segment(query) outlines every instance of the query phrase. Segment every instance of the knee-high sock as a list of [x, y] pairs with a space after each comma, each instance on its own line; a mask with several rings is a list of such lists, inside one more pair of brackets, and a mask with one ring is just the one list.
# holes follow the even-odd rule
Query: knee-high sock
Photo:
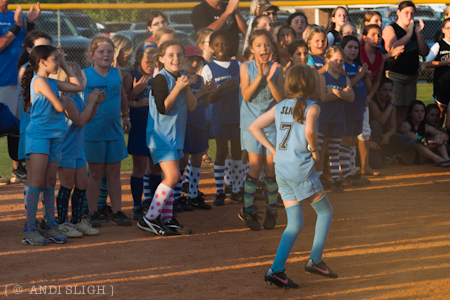
[[249, 162], [248, 162], [244, 164], [242, 164], [241, 183], [242, 181], [242, 183], [240, 188], [242, 189], [248, 172], [249, 168]]
[[340, 166], [342, 174], [342, 177], [345, 178], [350, 175], [350, 148], [346, 146], [340, 145], [339, 150], [339, 154]]
[[329, 152], [329, 156], [331, 172], [333, 182], [339, 180], [339, 149], [341, 141], [340, 137], [336, 138], [329, 138], [329, 146], [328, 148]]
[[190, 173], [189, 192], [189, 198], [192, 199], [197, 197], [198, 195], [198, 187], [200, 175], [201, 168], [197, 168], [192, 166], [190, 168]]
[[252, 177], [248, 174], [246, 180], [244, 184], [244, 193], [245, 191], [244, 198], [244, 205], [245, 209], [247, 209], [253, 205], [254, 197], [256, 190], [257, 183], [257, 179]]
[[186, 169], [185, 182], [185, 183], [189, 183], [190, 181], [191, 164], [191, 159], [189, 158], [188, 164]]
[[25, 214], [27, 211], [27, 200], [29, 187], [25, 185], [24, 186], [24, 198]]
[[225, 181], [225, 185], [227, 186], [232, 184], [232, 159], [226, 159], [225, 162], [224, 177]]
[[224, 180], [224, 173], [225, 165], [220, 163], [215, 162], [214, 167], [214, 171], [215, 181], [217, 193], [222, 193], [224, 192], [223, 188]]
[[55, 189], [53, 188], [49, 189], [45, 188], [43, 190], [44, 194], [45, 212], [46, 219], [48, 224], [52, 224], [55, 223], [55, 206], [54, 208], [55, 202]]
[[167, 222], [168, 220], [172, 219], [173, 215], [173, 207], [174, 199], [173, 194], [172, 192], [172, 197], [169, 196], [162, 209], [161, 214], [161, 218], [163, 223]]
[[72, 214], [71, 223], [76, 224], [81, 222], [83, 207], [83, 202], [86, 196], [86, 190], [80, 190], [77, 188], [75, 188], [72, 194]]
[[184, 172], [185, 171], [180, 169], [180, 177], [178, 182], [175, 187], [174, 192], [174, 199], [177, 199], [181, 197], [181, 190], [183, 178]]
[[169, 187], [161, 183], [157, 187], [148, 211], [146, 215], [144, 216], [149, 220], [154, 220], [160, 215], [165, 203], [169, 198], [173, 198], [173, 190]]
[[356, 146], [352, 146], [351, 148], [350, 146], [350, 160], [349, 164], [350, 170], [350, 175], [355, 175], [356, 173], [356, 164], [355, 166], [356, 160]]
[[107, 181], [106, 174], [103, 174], [101, 183], [100, 194], [99, 198], [98, 207], [99, 209], [104, 207], [107, 206], [108, 191], [107, 186]]
[[28, 191], [27, 195], [26, 216], [27, 222], [26, 220], [27, 226], [36, 226], [36, 217], [37, 209], [39, 198], [41, 191], [31, 186], [30, 185]]
[[298, 236], [301, 232], [303, 227], [303, 213], [302, 202], [295, 205], [286, 208], [287, 220], [288, 218], [287, 226], [282, 236], [277, 253], [276, 254], [275, 259], [271, 268], [274, 273], [284, 271], [286, 261], [295, 243]]
[[131, 176], [130, 181], [131, 192], [132, 194], [134, 206], [142, 206], [142, 202], [143, 186], [143, 178], [139, 178], [137, 177]]
[[149, 180], [149, 175], [144, 175], [143, 180], [143, 185], [144, 199], [143, 203], [148, 203], [146, 202], [151, 201], [150, 191]]
[[71, 189], [60, 186], [56, 200], [57, 202], [58, 222], [60, 224], [67, 222], [68, 218], [68, 209], [70, 197], [72, 191]]
[[263, 166], [259, 176], [259, 181], [264, 182], [265, 182], [266, 176], [264, 166]]
[[[318, 144], [319, 150], [321, 150], [323, 146], [325, 137], [323, 134], [318, 133]], [[319, 176], [323, 175], [323, 170], [316, 170], [317, 175]]]
[[333, 209], [328, 199], [326, 193], [322, 198], [315, 202], [310, 204], [317, 214], [317, 219], [316, 223], [314, 240], [312, 249], [311, 254], [311, 258], [315, 264], [321, 263], [324, 248], [326, 240], [330, 227], [333, 213]]
[[85, 194], [83, 201], [82, 208], [82, 212], [87, 214], [88, 212], [89, 214], [89, 209], [86, 195]]
[[240, 160], [232, 160], [232, 192], [235, 193], [239, 193], [240, 189], [242, 185], [242, 161]]
[[268, 205], [274, 207], [276, 207], [277, 200], [278, 194], [278, 186], [275, 177], [266, 177], [266, 187], [268, 195]]

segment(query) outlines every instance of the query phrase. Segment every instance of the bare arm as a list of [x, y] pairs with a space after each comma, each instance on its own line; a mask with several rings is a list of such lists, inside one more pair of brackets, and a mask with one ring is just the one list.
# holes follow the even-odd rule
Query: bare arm
[[411, 38], [413, 34], [413, 27], [414, 25], [412, 20], [412, 24], [408, 25], [407, 33], [402, 38], [398, 40], [396, 36], [395, 32], [392, 26], [386, 26], [386, 27], [383, 31], [382, 36], [385, 41], [385, 47], [388, 52], [392, 50], [394, 48], [398, 46], [406, 45], [409, 41]]
[[252, 83], [250, 85], [250, 80], [248, 72], [247, 64], [243, 63], [241, 66], [240, 70], [241, 92], [244, 101], [248, 102], [253, 95], [257, 89], [260, 83], [263, 78], [263, 76], [262, 72], [258, 72], [258, 74]]
[[255, 138], [259, 142], [270, 151], [272, 155], [276, 155], [276, 150], [274, 145], [268, 140], [264, 132], [264, 128], [265, 128], [275, 122], [275, 106], [268, 111], [257, 118], [249, 127], [249, 131]]
[[373, 97], [377, 91], [379, 87], [383, 73], [385, 61], [385, 60], [384, 56], [382, 59], [382, 63], [379, 68], [376, 75], [372, 82], [372, 86], [370, 92], [369, 94], [368, 92], [368, 101], [370, 101]]
[[243, 33], [245, 35], [247, 31], [247, 25], [245, 20], [242, 15], [238, 11], [235, 15], [236, 20], [239, 28], [242, 34]]
[[352, 88], [351, 87], [351, 83], [349, 78], [347, 77], [346, 87], [343, 89], [342, 90], [332, 89], [333, 93], [338, 97], [345, 101], [349, 102], [353, 102], [354, 100], [354, 93]]
[[324, 76], [322, 74], [320, 77], [320, 90], [321, 88], [320, 100], [323, 102], [328, 102], [333, 101], [338, 99], [338, 97], [329, 90], [326, 85], [326, 80]]
[[416, 134], [410, 131], [411, 127], [409, 123], [405, 121], [406, 122], [402, 122], [399, 128], [399, 131], [403, 134], [414, 139], [416, 138]]
[[[278, 65], [277, 63], [274, 63], [271, 67], [267, 76], [267, 82], [272, 95], [277, 102], [280, 102], [285, 99], [284, 84], [284, 80], [283, 67]], [[278, 74], [276, 83], [275, 84], [272, 80], [273, 76], [277, 69], [278, 69]]]
[[84, 89], [83, 85], [79, 82], [78, 78], [72, 70], [67, 64], [65, 61], [64, 57], [64, 53], [61, 49], [57, 52], [60, 58], [60, 65], [61, 67], [65, 72], [69, 78], [69, 82], [65, 82], [57, 80], [58, 89], [62, 92], [80, 92]]
[[63, 112], [64, 110], [64, 100], [61, 101], [58, 96], [54, 93], [52, 89], [45, 79], [41, 77], [39, 77], [34, 80], [33, 86], [34, 90], [37, 94], [41, 94], [45, 96], [50, 102], [53, 106], [57, 112]]
[[[308, 110], [305, 121], [305, 136], [308, 143], [311, 149], [317, 149], [318, 147], [318, 139], [317, 132], [316, 127], [317, 129], [317, 123], [320, 112], [320, 108], [317, 104], [313, 104]], [[320, 156], [318, 151], [313, 151], [312, 155], [315, 161], [318, 161]]]
[[414, 34], [416, 35], [417, 42], [419, 54], [420, 55], [424, 57], [428, 55], [429, 51], [429, 48], [427, 44], [424, 39], [423, 34], [422, 36], [422, 31], [424, 27], [424, 23], [422, 19], [419, 19], [419, 23], [415, 26]]
[[178, 95], [182, 92], [185, 87], [189, 85], [189, 79], [186, 75], [181, 75], [177, 80], [174, 87], [165, 100], [164, 101], [165, 111], [166, 115], [174, 105], [176, 102]]
[[237, 8], [239, 3], [239, 0], [230, 0], [223, 14], [215, 21], [208, 26], [208, 28], [210, 28], [214, 30], [215, 31], [221, 30], [226, 21], [229, 16], [232, 15]]
[[386, 109], [382, 112], [380, 111], [378, 107], [374, 102], [370, 102], [369, 105], [371, 114], [375, 116], [376, 120], [382, 124], [385, 124], [392, 112], [394, 108], [394, 106], [391, 102], [387, 104], [387, 105]]
[[[8, 31], [4, 35], [0, 36], [0, 52], [1, 52], [6, 48], [13, 42], [16, 37], [12, 32]], [[19, 4], [15, 12], [14, 18], [15, 24], [16, 25], [22, 28], [24, 26], [23, 21], [23, 15], [22, 8]]]
[[192, 91], [189, 85], [184, 89], [186, 98], [187, 106], [187, 110], [189, 111], [193, 111], [196, 109], [197, 103], [197, 99], [192, 92]]
[[[123, 133], [128, 134], [131, 128], [131, 123], [129, 119], [129, 111], [127, 95], [124, 88], [123, 84], [123, 80], [122, 80], [121, 87], [121, 102], [122, 122]], [[119, 75], [121, 79], [124, 77], [123, 76], [119, 69]]]
[[88, 101], [88, 104], [87, 104], [82, 112], [80, 112], [71, 98], [64, 96], [60, 97], [64, 99], [66, 104], [65, 108], [65, 112], [68, 117], [72, 120], [73, 124], [74, 124], [79, 127], [83, 127], [89, 120], [91, 116], [92, 112], [93, 109], [96, 104], [96, 101]]

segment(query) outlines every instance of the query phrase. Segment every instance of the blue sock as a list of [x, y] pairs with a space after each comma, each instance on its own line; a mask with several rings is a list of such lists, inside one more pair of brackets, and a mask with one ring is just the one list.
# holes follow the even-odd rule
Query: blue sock
[[144, 199], [143, 203], [147, 203], [147, 202], [152, 200], [150, 188], [149, 177], [151, 175], [144, 175], [143, 180], [143, 185]]
[[245, 211], [246, 209], [248, 211], [252, 209], [248, 209], [253, 205], [255, 192], [256, 192], [257, 181], [258, 179], [251, 177], [248, 173], [245, 181], [244, 184], [244, 203]]
[[132, 195], [135, 208], [136, 207], [142, 206], [143, 183], [143, 178], [140, 178], [132, 176], [131, 175], [130, 182], [131, 191]]
[[185, 184], [190, 182], [190, 178], [191, 166], [191, 161], [189, 158], [188, 164], [186, 170], [185, 180]]
[[317, 214], [317, 219], [316, 223], [314, 240], [310, 258], [312, 259], [315, 264], [322, 262], [322, 257], [326, 239], [330, 228], [333, 213], [333, 209], [328, 199], [326, 193], [322, 198], [315, 202], [310, 204]]
[[52, 224], [55, 223], [55, 188], [47, 189], [49, 188], [43, 188], [44, 195], [45, 211], [46, 220], [48, 224]]
[[215, 162], [214, 167], [214, 172], [216, 188], [217, 192], [216, 191], [217, 194], [222, 193], [224, 192], [223, 188], [224, 180], [224, 174], [225, 164]]
[[100, 196], [99, 195], [98, 209], [108, 206], [107, 205], [108, 192], [107, 185], [107, 181], [106, 174], [103, 174], [101, 183]]
[[60, 186], [60, 187], [56, 200], [57, 203], [58, 221], [59, 224], [62, 224], [68, 221], [68, 210], [69, 202], [72, 190], [71, 189]]
[[274, 262], [271, 268], [274, 273], [284, 271], [285, 263], [293, 247], [298, 236], [302, 230], [303, 226], [303, 212], [302, 203], [297, 203], [299, 204], [286, 208], [287, 220], [287, 226], [282, 236], [277, 253], [276, 254]]
[[149, 177], [150, 196], [150, 201], [152, 200], [155, 192], [157, 188], [162, 181], [162, 179], [161, 175], [154, 175], [150, 174]]
[[36, 226], [36, 214], [38, 205], [39, 197], [41, 191], [31, 186], [30, 185], [28, 190], [27, 197], [26, 216], [27, 222], [27, 226]]

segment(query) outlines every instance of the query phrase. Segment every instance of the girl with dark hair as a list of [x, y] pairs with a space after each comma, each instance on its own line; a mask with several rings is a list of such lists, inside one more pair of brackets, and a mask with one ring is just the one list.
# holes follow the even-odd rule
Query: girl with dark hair
[[300, 11], [299, 11], [290, 15], [287, 20], [287, 25], [293, 28], [296, 34], [297, 40], [302, 40], [303, 38], [303, 34], [306, 29], [308, 26], [308, 21], [307, 17], [304, 12]]
[[339, 45], [339, 44], [341, 37], [339, 31], [346, 21], [349, 21], [349, 17], [348, 12], [346, 8], [342, 6], [338, 6], [332, 11], [328, 28], [328, 32], [327, 36], [328, 40], [328, 45], [331, 46], [335, 45]]
[[167, 18], [162, 12], [158, 11], [153, 11], [148, 14], [147, 21], [146, 20], [148, 30], [153, 35], [147, 40], [153, 41], [154, 39], [154, 35], [157, 29], [168, 25], [168, 20]]

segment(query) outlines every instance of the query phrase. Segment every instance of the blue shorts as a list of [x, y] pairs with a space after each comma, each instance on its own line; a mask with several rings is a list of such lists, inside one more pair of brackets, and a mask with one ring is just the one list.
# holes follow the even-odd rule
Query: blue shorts
[[239, 139], [240, 137], [240, 124], [228, 124], [226, 125], [221, 125], [215, 126], [211, 125], [211, 134], [213, 137], [222, 139], [227, 140]]
[[355, 136], [355, 137], [361, 134], [362, 133], [363, 125], [363, 120], [346, 120], [345, 127], [345, 134], [343, 135], [350, 136]]
[[26, 155], [25, 152], [26, 137], [26, 133], [21, 133], [23, 134], [20, 134], [19, 144], [18, 153], [18, 158], [19, 160], [30, 159], [29, 155]]
[[82, 168], [87, 166], [87, 163], [85, 158], [80, 158], [76, 159], [62, 159], [59, 164], [59, 168], [64, 168], [77, 169]]
[[183, 150], [179, 149], [180, 150], [172, 149], [149, 149], [150, 154], [154, 164], [155, 165], [161, 162], [170, 161], [177, 161], [184, 156]]
[[204, 152], [208, 147], [208, 135], [206, 130], [201, 130], [189, 125], [186, 125], [186, 132], [183, 152], [195, 154]]
[[62, 158], [62, 145], [65, 138], [31, 138], [28, 134], [26, 136], [25, 154], [29, 155], [31, 153], [47, 154], [49, 156], [48, 161], [51, 162], [59, 162]]
[[328, 123], [320, 122], [319, 123], [319, 127], [318, 132], [326, 137], [340, 137], [345, 134], [345, 124]]
[[141, 136], [137, 135], [129, 135], [128, 142], [128, 153], [130, 154], [134, 154], [144, 156], [149, 156], [149, 153], [145, 135]]
[[278, 192], [280, 193], [282, 200], [296, 200], [299, 202], [317, 193], [323, 189], [323, 187], [316, 172], [314, 171], [311, 177], [307, 180], [301, 182], [297, 182], [289, 181], [284, 178], [278, 174], [276, 174], [276, 179], [278, 186]]
[[[259, 143], [249, 131], [241, 130], [241, 150], [245, 150], [250, 153], [254, 153], [262, 155], [268, 155], [270, 152], [260, 143]], [[269, 141], [274, 145], [276, 144], [276, 133], [277, 132], [273, 131], [271, 132], [267, 132], [265, 133]]]
[[128, 157], [126, 145], [124, 140], [117, 140], [113, 141], [84, 141], [84, 146], [86, 161], [90, 163], [113, 163], [121, 161]]

